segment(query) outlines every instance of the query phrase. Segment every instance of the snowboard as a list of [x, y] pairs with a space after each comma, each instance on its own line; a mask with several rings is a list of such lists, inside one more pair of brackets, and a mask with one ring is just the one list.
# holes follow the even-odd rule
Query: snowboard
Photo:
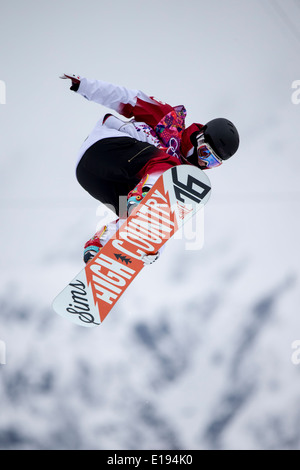
[[95, 257], [91, 259], [72, 281], [61, 292], [53, 301], [53, 308], [56, 313], [81, 326], [90, 327], [95, 327], [101, 324], [131, 283], [145, 266], [142, 257], [146, 254], [154, 254], [208, 201], [211, 191], [210, 181], [206, 174], [199, 168], [189, 165], [180, 165], [172, 168], [163, 173], [140, 203], [136, 206], [130, 215], [116, 233], [105, 245]]

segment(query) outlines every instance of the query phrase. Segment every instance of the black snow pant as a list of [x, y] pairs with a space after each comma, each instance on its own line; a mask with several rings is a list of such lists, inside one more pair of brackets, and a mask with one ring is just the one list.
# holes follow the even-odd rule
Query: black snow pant
[[121, 217], [125, 210], [124, 203], [120, 205], [120, 196], [126, 196], [138, 183], [143, 175], [143, 167], [154, 157], [161, 151], [154, 146], [129, 137], [116, 137], [103, 139], [93, 144], [83, 155], [76, 169], [76, 176], [79, 183], [92, 197], [114, 209], [117, 215]]

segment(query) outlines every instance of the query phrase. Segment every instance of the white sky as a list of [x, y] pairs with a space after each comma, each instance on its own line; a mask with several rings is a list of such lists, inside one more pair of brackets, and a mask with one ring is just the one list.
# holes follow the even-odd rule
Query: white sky
[[[0, 33], [1, 66], [0, 79], [6, 83], [6, 104], [0, 104], [0, 167], [2, 178], [0, 193], [0, 207], [3, 212], [2, 246], [18, 244], [17, 233], [20, 228], [39, 242], [33, 244], [42, 254], [47, 240], [36, 233], [37, 227], [33, 223], [35, 209], [51, 211], [86, 208], [86, 218], [78, 229], [81, 237], [89, 236], [97, 222], [94, 216], [97, 204], [77, 183], [74, 172], [78, 148], [104, 110], [69, 91], [67, 83], [57, 77], [64, 72], [76, 73], [117, 83], [132, 88], [138, 88], [171, 104], [184, 104], [188, 110], [187, 124], [224, 116], [232, 120], [240, 130], [241, 144], [237, 155], [221, 167], [208, 173], [214, 187], [209, 212], [215, 221], [213, 204], [228, 202], [232, 211], [235, 205], [264, 200], [276, 205], [279, 198], [285, 199], [294, 230], [299, 201], [299, 143], [300, 106], [292, 103], [292, 82], [300, 78], [299, 62], [300, 42], [300, 2], [296, 0], [236, 0], [186, 1], [170, 0], [145, 2], [113, 0], [109, 2], [101, 0], [28, 1], [24, 2], [13, 0], [1, 4]], [[71, 229], [71, 219], [57, 216], [49, 221], [47, 229], [53, 237], [58, 230]], [[49, 234], [48, 244], [54, 243]]]

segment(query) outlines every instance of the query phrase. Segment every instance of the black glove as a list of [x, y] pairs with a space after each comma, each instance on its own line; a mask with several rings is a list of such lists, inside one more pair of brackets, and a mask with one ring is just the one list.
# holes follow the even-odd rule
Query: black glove
[[72, 82], [72, 86], [71, 84], [70, 90], [74, 91], [78, 91], [80, 83], [80, 76], [73, 74], [74, 75], [64, 74], [63, 75], [59, 77], [62, 79], [70, 79]]

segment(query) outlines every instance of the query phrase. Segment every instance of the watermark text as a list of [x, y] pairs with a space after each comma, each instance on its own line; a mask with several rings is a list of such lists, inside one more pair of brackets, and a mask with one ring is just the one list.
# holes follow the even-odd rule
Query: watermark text
[[6, 364], [6, 343], [4, 341], [0, 340], [0, 366], [2, 363], [2, 365]]
[[[120, 218], [120, 222], [118, 224], [118, 217], [115, 212], [115, 210], [112, 206], [101, 204], [97, 207], [96, 214], [98, 221], [96, 228], [96, 232], [103, 235], [105, 239], [115, 239], [117, 235], [117, 230], [127, 217], [127, 196], [119, 196], [119, 213], [124, 214], [124, 216]], [[204, 244], [204, 205], [195, 215], [177, 230], [174, 236], [174, 240], [185, 240], [185, 249], [188, 251], [196, 251], [202, 249]], [[152, 229], [153, 232], [153, 226], [155, 227], [158, 236], [162, 236], [163, 228], [165, 222], [154, 220], [148, 218], [147, 223], [143, 221], [143, 227], [138, 230], [140, 230], [139, 237], [147, 239]], [[104, 232], [105, 227], [108, 228], [109, 224], [111, 226], [106, 233]], [[115, 221], [115, 231], [111, 225]], [[188, 205], [186, 211], [188, 214]], [[182, 213], [182, 217], [186, 216]]]
[[300, 363], [300, 340], [294, 340], [291, 345], [291, 348], [295, 350], [294, 351], [291, 356], [291, 360], [294, 365], [299, 365]]
[[6, 104], [6, 83], [2, 80], [0, 80], [0, 104]]
[[292, 94], [291, 96], [291, 100], [293, 104], [300, 104], [300, 80], [294, 80], [291, 87], [295, 90]]

